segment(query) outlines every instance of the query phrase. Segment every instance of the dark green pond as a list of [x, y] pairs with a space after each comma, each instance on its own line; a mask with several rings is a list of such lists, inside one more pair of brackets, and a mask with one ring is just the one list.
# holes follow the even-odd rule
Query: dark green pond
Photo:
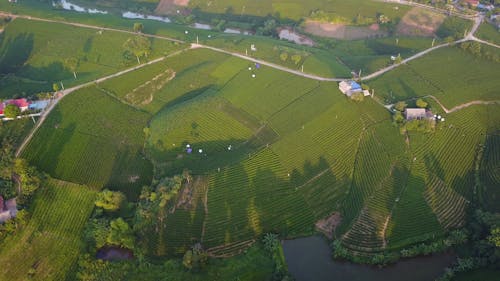
[[443, 273], [445, 268], [453, 262], [454, 256], [450, 254], [442, 254], [425, 257], [421, 257], [402, 260], [396, 264], [383, 268], [336, 261], [332, 260], [331, 255], [331, 250], [326, 240], [318, 236], [314, 236], [292, 240], [288, 240], [283, 243], [284, 252], [289, 271], [297, 281], [331, 281], [335, 280], [348, 281], [399, 281], [403, 280], [408, 281], [432, 281]]

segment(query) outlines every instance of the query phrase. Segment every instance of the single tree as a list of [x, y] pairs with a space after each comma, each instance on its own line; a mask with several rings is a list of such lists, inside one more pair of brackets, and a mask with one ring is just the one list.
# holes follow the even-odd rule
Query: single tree
[[59, 84], [57, 83], [53, 83], [52, 88], [54, 92], [58, 92], [60, 89]]
[[282, 52], [280, 55], [280, 59], [284, 62], [286, 62], [288, 58], [288, 53], [286, 52]]
[[79, 61], [78, 59], [74, 57], [70, 57], [65, 60], [65, 64], [68, 69], [73, 72], [74, 78], [77, 79], [77, 75], [76, 72], [79, 65]]
[[12, 104], [8, 104], [4, 109], [4, 113], [5, 117], [10, 118], [16, 118], [21, 112], [21, 110], [17, 106]]
[[428, 103], [424, 101], [425, 100], [418, 98], [420, 99], [417, 99], [416, 103], [417, 107], [422, 108], [427, 108], [428, 104]]
[[297, 65], [301, 62], [302, 58], [301, 55], [297, 54], [293, 54], [295, 55], [292, 55], [291, 60], [292, 58], [292, 62], [293, 60], [296, 66]]
[[133, 54], [137, 59], [138, 64], [140, 64], [140, 57], [144, 56], [147, 57], [150, 52], [151, 44], [151, 42], [146, 38], [142, 36], [135, 36], [137, 37], [129, 38], [124, 44], [124, 46], [125, 50]]
[[142, 33], [142, 32], [144, 28], [143, 24], [141, 23], [134, 23], [133, 28], [134, 32], [138, 33]]
[[403, 101], [399, 101], [401, 102], [397, 102], [394, 106], [394, 108], [398, 111], [403, 112], [407, 106], [407, 103]]

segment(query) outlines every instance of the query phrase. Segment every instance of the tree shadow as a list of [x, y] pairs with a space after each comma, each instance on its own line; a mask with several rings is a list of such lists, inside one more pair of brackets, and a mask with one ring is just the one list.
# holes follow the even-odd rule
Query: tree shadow
[[0, 74], [4, 74], [15, 73], [21, 69], [25, 64], [28, 60], [33, 50], [34, 44], [34, 37], [32, 33], [21, 33], [14, 38], [7, 41], [3, 42], [3, 47], [0, 51]]

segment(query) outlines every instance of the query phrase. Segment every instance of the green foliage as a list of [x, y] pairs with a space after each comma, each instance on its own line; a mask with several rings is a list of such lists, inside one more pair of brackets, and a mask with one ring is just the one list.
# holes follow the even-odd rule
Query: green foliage
[[133, 28], [134, 32], [138, 33], [142, 33], [142, 32], [144, 29], [144, 25], [141, 23], [134, 23]]
[[19, 158], [14, 161], [14, 173], [18, 176], [21, 189], [21, 198], [20, 196], [21, 201], [25, 201], [31, 197], [34, 193], [41, 185], [43, 179], [43, 175], [33, 166], [29, 166], [28, 162], [24, 159]]
[[266, 250], [272, 253], [279, 247], [279, 238], [277, 234], [273, 233], [266, 233], [263, 238], [262, 241]]
[[362, 102], [364, 100], [364, 96], [362, 92], [356, 92], [351, 95], [351, 99], [354, 101], [358, 102]]
[[406, 108], [408, 106], [406, 102], [402, 101], [398, 102], [394, 105], [394, 107], [395, 109], [400, 112], [403, 112]]
[[[51, 281], [66, 280], [71, 274], [71, 270], [76, 263], [83, 250], [83, 244], [81, 240], [83, 229], [94, 207], [95, 193], [84, 186], [53, 180], [47, 180], [36, 194], [33, 205], [31, 207], [32, 213], [28, 222], [14, 234], [6, 238], [2, 243], [0, 249], [0, 262], [5, 265], [15, 259], [17, 266], [0, 266], [0, 280], [26, 280], [34, 264], [38, 265], [35, 273], [30, 280]], [[21, 214], [22, 219], [26, 221], [24, 210]]]
[[193, 248], [187, 251], [186, 252], [183, 257], [183, 261], [182, 263], [185, 268], [189, 270], [194, 272], [198, 272], [204, 268], [207, 265], [208, 261], [208, 257], [206, 253], [200, 247], [194, 246]]
[[122, 247], [130, 249], [134, 249], [135, 239], [133, 232], [129, 225], [121, 218], [111, 221], [110, 224], [109, 233], [106, 241], [108, 245], [113, 245]]
[[288, 58], [288, 53], [284, 52], [283, 51], [280, 55], [280, 59], [284, 62], [286, 62]]
[[108, 211], [116, 211], [120, 209], [125, 203], [126, 205], [126, 200], [125, 195], [121, 192], [114, 192], [107, 189], [106, 189], [99, 193], [97, 199], [95, 203], [96, 206]]
[[126, 52], [130, 52], [131, 53], [137, 58], [137, 62], [140, 64], [140, 58], [143, 57], [148, 57], [148, 56], [151, 51], [151, 43], [149, 39], [145, 37], [141, 36], [136, 36], [131, 38], [130, 38], [125, 42], [123, 46]]
[[10, 118], [15, 118], [21, 114], [21, 110], [16, 105], [12, 104], [8, 104], [4, 109], [4, 113], [5, 117]]
[[427, 108], [428, 104], [428, 103], [424, 101], [425, 100], [418, 98], [420, 99], [417, 99], [416, 103], [417, 107], [422, 108]]
[[494, 245], [495, 247], [500, 248], [500, 227], [496, 227], [491, 229], [491, 233], [489, 237], [488, 235], [488, 241]]

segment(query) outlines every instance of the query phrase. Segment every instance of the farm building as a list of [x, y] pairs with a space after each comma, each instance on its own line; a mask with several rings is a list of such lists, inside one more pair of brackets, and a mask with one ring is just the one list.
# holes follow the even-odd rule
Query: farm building
[[432, 118], [433, 116], [431, 112], [426, 110], [425, 108], [406, 108], [404, 113], [405, 115], [406, 120], [408, 120], [425, 119]]
[[465, 0], [462, 2], [471, 6], [471, 7], [475, 7], [479, 4], [479, 0]]
[[1, 103], [0, 104], [0, 115], [1, 117], [4, 113], [4, 109], [7, 105], [12, 104], [17, 106], [21, 111], [22, 112], [27, 110], [30, 104], [26, 99], [22, 98], [21, 99], [7, 100]]
[[49, 103], [49, 100], [40, 100], [32, 102], [31, 102], [24, 98], [19, 98], [21, 99], [5, 100], [4, 102], [0, 103], [0, 116], [4, 116], [4, 110], [7, 105], [11, 104], [15, 105], [23, 112], [29, 109], [30, 110], [40, 111], [47, 107]]
[[4, 202], [4, 200], [2, 196], [0, 196], [0, 223], [3, 223], [10, 219], [15, 217], [17, 213], [17, 205], [16, 200], [15, 198], [8, 200]]
[[354, 93], [363, 91], [361, 85], [360, 85], [354, 81], [350, 80], [351, 81], [343, 81], [339, 83], [339, 90], [344, 94], [349, 97], [351, 97]]

